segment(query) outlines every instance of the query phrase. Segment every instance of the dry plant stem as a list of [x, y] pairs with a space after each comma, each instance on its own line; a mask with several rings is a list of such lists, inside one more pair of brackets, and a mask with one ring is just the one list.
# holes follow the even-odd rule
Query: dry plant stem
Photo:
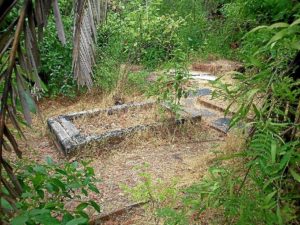
[[20, 37], [23, 27], [26, 13], [29, 0], [26, 0], [24, 3], [19, 19], [17, 25], [13, 43], [9, 58], [9, 64], [6, 72], [5, 79], [5, 84], [1, 101], [0, 123], [0, 156], [2, 161], [2, 155], [3, 135], [4, 131], [5, 115], [5, 111], [7, 106], [7, 102], [9, 90], [11, 85], [11, 76], [15, 63], [15, 61], [17, 50], [19, 43]]
[[286, 102], [285, 110], [284, 115], [284, 121], [288, 120], [287, 119], [288, 114], [290, 107], [290, 103], [288, 102]]
[[[253, 164], [250, 166], [249, 167], [247, 171], [241, 184], [237, 192], [237, 195], [239, 195], [243, 187], [244, 186], [250, 172], [253, 166]], [[258, 157], [257, 155], [255, 158], [250, 161], [255, 161]]]
[[300, 100], [299, 100], [295, 116], [294, 128], [293, 128], [291, 136], [291, 140], [292, 140], [294, 139], [297, 132], [297, 126], [299, 126], [300, 120]]
[[[14, 174], [10, 166], [6, 162], [3, 158], [3, 150], [4, 134], [5, 130], [7, 135], [9, 132], [5, 125], [5, 118], [7, 107], [7, 102], [8, 96], [11, 86], [11, 77], [15, 63], [16, 56], [20, 38], [24, 23], [28, 5], [29, 1], [26, 0], [23, 5], [17, 25], [13, 43], [12, 48], [10, 52], [7, 70], [5, 76], [5, 83], [2, 97], [1, 101], [0, 122], [0, 176], [2, 179], [2, 166], [3, 166], [15, 187], [14, 187], [16, 191], [20, 193], [21, 191], [19, 183]], [[13, 188], [11, 190], [7, 184], [2, 180], [2, 184], [6, 187], [8, 187], [8, 191], [14, 196]], [[15, 151], [18, 152], [18, 146], [14, 146], [16, 147]], [[18, 154], [19, 158], [22, 155]], [[14, 136], [12, 140], [14, 140]]]
[[55, 18], [57, 18], [55, 21], [56, 23], [58, 34], [59, 39], [62, 43], [64, 45], [66, 44], [66, 40], [64, 30], [62, 26], [62, 20], [58, 5], [58, 0], [53, 0], [53, 11], [55, 15]]
[[271, 104], [271, 106], [269, 110], [267, 118], [270, 118], [271, 114], [273, 111], [273, 109], [275, 105], [276, 104], [275, 99], [276, 98], [272, 97]]

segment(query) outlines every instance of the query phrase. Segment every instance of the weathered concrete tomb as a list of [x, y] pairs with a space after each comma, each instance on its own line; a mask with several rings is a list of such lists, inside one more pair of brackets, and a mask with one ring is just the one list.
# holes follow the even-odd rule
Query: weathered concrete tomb
[[[161, 105], [168, 113], [163, 116], [154, 114], [154, 112], [158, 112], [157, 105], [154, 101], [146, 101], [148, 102], [135, 103], [112, 106], [112, 107], [104, 109], [98, 109], [73, 113], [71, 113], [48, 119], [47, 123], [51, 133], [52, 138], [56, 146], [66, 155], [72, 154], [77, 150], [84, 147], [89, 144], [95, 142], [120, 140], [127, 135], [161, 126], [178, 125], [188, 119], [195, 120], [200, 120], [202, 115], [196, 115], [188, 118], [187, 114], [179, 120], [175, 120], [175, 118], [165, 105]], [[160, 117], [163, 117], [163, 121]]]
[[[192, 93], [185, 99], [183, 99], [181, 103], [183, 107], [180, 120], [176, 120], [174, 115], [165, 104], [158, 104], [153, 101], [149, 101], [119, 105], [104, 109], [98, 109], [72, 113], [67, 114], [48, 119], [48, 127], [55, 145], [66, 155], [71, 154], [91, 143], [99, 143], [104, 141], [115, 142], [120, 142], [124, 137], [137, 132], [142, 132], [163, 126], [165, 127], [169, 126], [173, 127], [181, 124], [187, 120], [197, 121], [201, 120], [213, 128], [223, 133], [227, 133], [230, 122], [230, 118], [224, 116], [224, 108], [221, 103], [212, 101], [211, 98], [212, 90], [206, 87], [199, 89]], [[164, 108], [167, 113], [158, 115], [158, 106]]]

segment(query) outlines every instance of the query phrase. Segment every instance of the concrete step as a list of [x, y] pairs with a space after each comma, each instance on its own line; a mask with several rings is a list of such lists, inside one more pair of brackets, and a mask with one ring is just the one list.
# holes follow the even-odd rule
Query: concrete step
[[199, 101], [199, 97], [206, 96], [211, 96], [212, 90], [208, 88], [201, 88], [190, 94], [188, 98], [182, 100], [183, 109], [185, 113], [186, 113], [192, 117], [197, 116], [201, 116], [203, 121], [213, 128], [221, 132], [226, 133], [228, 132], [232, 113], [231, 113], [229, 117], [225, 117], [224, 114], [225, 110], [221, 107], [219, 107], [216, 102], [216, 104], [212, 104], [215, 102], [210, 102], [202, 101], [204, 100]]

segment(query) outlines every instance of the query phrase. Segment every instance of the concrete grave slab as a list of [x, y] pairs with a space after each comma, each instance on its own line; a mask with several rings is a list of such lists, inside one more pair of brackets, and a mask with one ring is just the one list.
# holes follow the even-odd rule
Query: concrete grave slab
[[229, 128], [230, 122], [230, 118], [222, 117], [224, 118], [220, 118], [214, 121], [213, 124], [215, 127], [216, 125], [216, 128], [225, 131], [223, 132], [227, 132]]
[[214, 81], [218, 78], [214, 75], [209, 73], [205, 73], [194, 71], [189, 71], [189, 75], [190, 75], [192, 79], [199, 80]]
[[[189, 75], [192, 78], [190, 79], [201, 80], [210, 81], [214, 81], [218, 78], [216, 76], [210, 73], [198, 71], [187, 71]], [[174, 75], [176, 74], [176, 70], [175, 69], [171, 69], [170, 71], [169, 69], [169, 73], [170, 75]]]
[[[119, 112], [128, 112], [128, 110], [132, 110], [140, 108], [146, 109], [152, 107], [156, 104], [154, 101], [146, 101], [146, 102], [127, 104], [119, 105], [115, 106], [105, 109], [98, 109], [79, 112], [71, 113], [48, 119], [47, 123], [53, 140], [58, 149], [62, 151], [65, 155], [69, 155], [86, 146], [91, 143], [97, 142], [108, 141], [120, 141], [126, 136], [140, 131], [142, 132], [147, 130], [154, 129], [160, 126], [175, 126], [179, 125], [183, 123], [187, 120], [201, 120], [201, 115], [189, 115], [191, 116], [182, 115], [182, 119], [178, 120], [172, 118], [162, 122], [157, 121], [153, 123], [149, 124], [139, 124], [134, 126], [123, 128], [116, 129], [107, 131], [100, 134], [83, 134], [74, 124], [74, 120], [78, 118], [85, 117], [93, 117], [98, 115], [102, 113], [108, 115], [112, 115]], [[168, 108], [166, 106], [162, 105], [162, 107]]]
[[211, 95], [212, 91], [211, 89], [207, 88], [201, 88], [199, 89], [198, 89], [194, 91], [189, 94], [189, 97], [199, 97], [204, 96]]

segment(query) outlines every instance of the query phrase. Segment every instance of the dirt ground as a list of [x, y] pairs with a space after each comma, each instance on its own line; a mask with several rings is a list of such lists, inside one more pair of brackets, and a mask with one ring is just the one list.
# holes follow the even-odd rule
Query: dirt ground
[[[103, 195], [102, 203], [104, 212], [110, 211], [114, 211], [131, 203], [120, 187], [120, 184], [133, 187], [140, 181], [139, 170], [135, 168], [141, 168], [147, 165], [147, 171], [154, 180], [162, 179], [166, 184], [176, 178], [178, 185], [183, 186], [190, 184], [200, 179], [206, 172], [207, 168], [214, 156], [213, 150], [217, 150], [217, 145], [223, 140], [224, 136], [211, 129], [200, 124], [194, 124], [197, 128], [192, 132], [184, 131], [184, 127], [174, 133], [170, 133], [164, 130], [156, 134], [151, 134], [147, 137], [143, 134], [129, 138], [117, 146], [109, 147], [106, 149], [92, 149], [94, 158], [92, 163], [97, 174], [101, 177], [103, 181], [100, 185], [100, 189]], [[93, 151], [98, 150], [98, 152]]]
[[99, 134], [110, 131], [118, 129], [122, 129], [134, 126], [141, 125], [145, 125], [157, 122], [158, 121], [162, 121], [166, 119], [171, 118], [171, 113], [161, 112], [158, 106], [152, 106], [149, 108], [128, 109], [126, 112], [119, 112], [111, 114], [106, 113], [101, 113], [98, 115], [86, 117], [82, 117], [78, 118], [73, 121], [74, 125], [78, 128], [81, 133], [85, 135], [92, 134]]
[[[94, 147], [88, 150], [83, 154], [79, 154], [80, 158], [88, 159], [92, 160], [91, 165], [94, 167], [96, 175], [103, 180], [98, 184], [101, 194], [91, 196], [102, 205], [103, 215], [123, 208], [133, 203], [130, 197], [122, 190], [121, 185], [125, 185], [131, 187], [135, 186], [140, 180], [139, 171], [135, 168], [147, 166], [147, 171], [153, 178], [153, 180], [161, 179], [167, 184], [176, 178], [179, 186], [184, 186], [192, 183], [204, 176], [215, 155], [214, 152], [218, 149], [218, 145], [224, 140], [224, 135], [201, 123], [187, 124], [179, 128], [173, 129], [163, 128], [155, 132], [137, 134], [132, 137], [128, 137], [124, 141], [117, 145]], [[79, 97], [73, 100], [57, 99], [53, 100], [43, 100], [39, 105], [42, 115], [43, 121], [38, 117], [34, 117], [32, 128], [24, 128], [24, 133], [28, 141], [19, 140], [21, 149], [26, 149], [23, 153], [23, 157], [38, 162], [43, 162], [47, 155], [51, 157], [56, 161], [64, 161], [68, 160], [57, 150], [49, 138], [49, 134], [46, 125], [46, 119], [50, 117], [59, 115], [68, 112], [72, 112], [96, 108], [102, 108], [114, 105], [114, 99], [112, 95], [105, 98], [99, 93], [91, 93]], [[134, 222], [128, 224], [143, 224], [143, 215], [134, 213]], [[125, 102], [134, 101], [141, 101], [143, 97], [137, 97], [131, 96], [124, 99]], [[106, 222], [109, 224], [122, 224], [127, 218], [120, 222]]]
[[[101, 204], [102, 208], [102, 216], [123, 208], [135, 202], [124, 191], [120, 186], [124, 186], [132, 187], [141, 181], [140, 172], [137, 167], [141, 168], [147, 166], [147, 171], [154, 180], [160, 179], [167, 184], [176, 179], [178, 187], [186, 186], [201, 179], [207, 172], [208, 167], [213, 163], [217, 151], [221, 150], [220, 145], [225, 143], [225, 134], [212, 129], [203, 122], [199, 122], [192, 124], [189, 123], [175, 129], [162, 128], [156, 131], [135, 135], [127, 138], [119, 144], [115, 145], [110, 145], [96, 146], [84, 150], [84, 153], [78, 154], [79, 160], [83, 158], [92, 160], [91, 164], [95, 169], [96, 176], [102, 180], [98, 185], [101, 195], [92, 195], [93, 199]], [[19, 140], [21, 149], [26, 149], [23, 153], [23, 157], [39, 162], [44, 161], [47, 155], [51, 157], [56, 161], [64, 161], [71, 160], [64, 157], [55, 147], [50, 139], [46, 124], [48, 118], [67, 113], [112, 106], [116, 103], [116, 99], [121, 99], [123, 103], [140, 102], [145, 98], [141, 96], [120, 96], [113, 94], [107, 96], [95, 91], [80, 96], [72, 100], [63, 98], [53, 99], [45, 99], [39, 103], [39, 107], [42, 114], [42, 119], [37, 116], [33, 118], [33, 124], [31, 128], [24, 127], [24, 133], [28, 141]], [[113, 220], [106, 221], [105, 224], [151, 224], [142, 208], [133, 209], [128, 215], [123, 215]], [[93, 215], [97, 217], [100, 215]]]

